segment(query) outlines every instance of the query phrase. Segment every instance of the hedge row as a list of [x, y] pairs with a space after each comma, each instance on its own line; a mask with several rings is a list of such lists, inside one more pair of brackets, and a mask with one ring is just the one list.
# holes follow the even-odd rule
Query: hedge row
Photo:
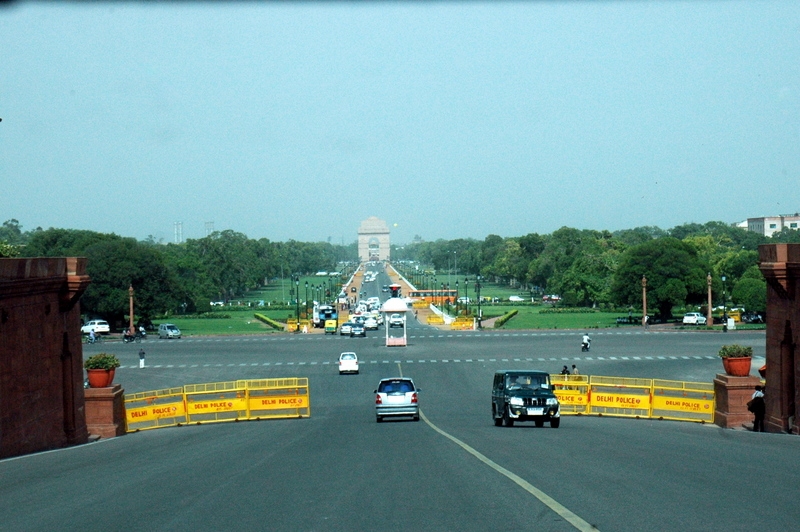
[[550, 309], [546, 309], [540, 310], [539, 314], [576, 314], [597, 313], [601, 311], [599, 309], [587, 308], [552, 308]]
[[280, 330], [284, 330], [284, 324], [276, 321], [262, 314], [254, 313], [254, 317], [260, 321], [266, 324], [275, 329]]
[[494, 322], [494, 327], [497, 328], [501, 327], [509, 320], [517, 314], [518, 314], [518, 310], [514, 309], [505, 314], [499, 318]]

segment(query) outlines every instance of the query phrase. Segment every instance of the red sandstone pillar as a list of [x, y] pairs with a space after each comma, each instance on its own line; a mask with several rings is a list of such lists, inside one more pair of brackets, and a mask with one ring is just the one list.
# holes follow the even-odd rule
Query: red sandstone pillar
[[724, 428], [741, 428], [743, 424], [752, 422], [754, 418], [753, 414], [748, 411], [746, 405], [751, 398], [756, 385], [760, 384], [760, 379], [754, 376], [742, 377], [737, 377], [724, 374], [718, 374], [714, 380], [715, 403], [714, 424]]
[[124, 435], [126, 431], [126, 413], [124, 403], [124, 391], [119, 384], [103, 388], [89, 388], [85, 390], [86, 425], [90, 434], [106, 438]]

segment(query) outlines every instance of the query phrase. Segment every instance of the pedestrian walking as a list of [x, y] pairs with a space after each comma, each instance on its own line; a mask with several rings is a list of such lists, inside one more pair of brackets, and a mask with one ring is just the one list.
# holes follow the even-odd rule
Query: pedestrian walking
[[138, 355], [139, 353], [139, 367], [140, 369], [145, 367], [145, 351], [142, 349], [140, 349]]
[[579, 375], [579, 373], [578, 369], [574, 363], [572, 366], [572, 372], [571, 370], [572, 375]]
[[566, 376], [570, 375], [570, 372], [567, 366], [565, 365], [564, 365], [561, 372], [561, 375], [566, 375]]

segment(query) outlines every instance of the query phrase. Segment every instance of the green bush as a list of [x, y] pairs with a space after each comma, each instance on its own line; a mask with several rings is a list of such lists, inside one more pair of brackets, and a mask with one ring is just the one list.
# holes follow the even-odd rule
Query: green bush
[[91, 369], [100, 369], [109, 370], [114, 369], [120, 366], [120, 363], [118, 359], [115, 355], [106, 353], [100, 353], [90, 357], [84, 361], [84, 368], [88, 370]]
[[518, 310], [515, 309], [510, 311], [496, 320], [494, 324], [494, 328], [500, 328], [508, 321], [513, 317], [518, 314]]
[[752, 357], [753, 351], [752, 347], [744, 346], [735, 344], [731, 345], [723, 345], [718, 352], [718, 356], [721, 358], [735, 358]]
[[275, 329], [282, 330], [284, 329], [284, 324], [271, 319], [263, 314], [255, 313], [254, 316], [255, 318], [264, 323]]

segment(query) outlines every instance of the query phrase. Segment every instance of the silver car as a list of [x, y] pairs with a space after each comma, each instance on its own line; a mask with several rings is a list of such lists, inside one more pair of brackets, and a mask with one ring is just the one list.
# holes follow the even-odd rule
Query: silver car
[[420, 420], [419, 412], [418, 395], [420, 391], [415, 385], [412, 379], [403, 377], [381, 379], [376, 390], [374, 390], [375, 396], [376, 417], [377, 422], [381, 422], [385, 416], [402, 416], [411, 417], [415, 422]]

